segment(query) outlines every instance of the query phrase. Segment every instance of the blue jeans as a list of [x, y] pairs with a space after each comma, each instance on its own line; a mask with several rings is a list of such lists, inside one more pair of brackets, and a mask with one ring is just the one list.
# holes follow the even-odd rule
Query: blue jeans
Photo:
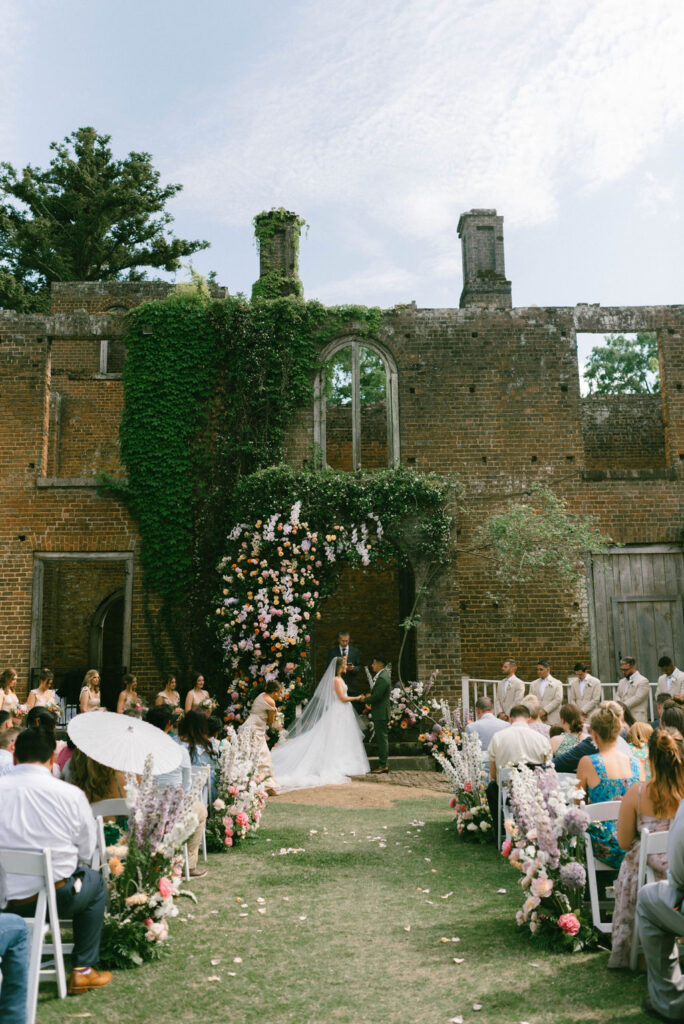
[[26, 1020], [27, 989], [29, 965], [29, 934], [27, 926], [22, 918], [13, 913], [0, 913], [0, 956], [2, 960], [2, 981], [0, 987], [0, 1020], [5, 1024], [25, 1024]]

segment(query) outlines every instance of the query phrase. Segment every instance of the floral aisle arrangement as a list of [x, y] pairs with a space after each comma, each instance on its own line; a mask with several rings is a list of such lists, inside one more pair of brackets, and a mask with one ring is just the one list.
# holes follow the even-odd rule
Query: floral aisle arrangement
[[505, 822], [506, 829], [512, 838], [504, 840], [501, 852], [521, 874], [520, 883], [525, 898], [522, 907], [516, 914], [517, 924], [546, 948], [559, 951], [576, 952], [596, 946], [596, 934], [585, 918], [582, 908], [586, 874], [584, 863], [584, 842], [589, 819], [585, 811], [574, 803], [578, 792], [573, 784], [560, 779], [554, 770], [520, 766], [511, 773], [510, 805], [514, 819]]
[[293, 504], [289, 517], [275, 513], [266, 521], [259, 519], [252, 525], [238, 524], [228, 536], [229, 552], [218, 565], [222, 580], [222, 591], [216, 612], [219, 617], [218, 632], [224, 650], [230, 701], [226, 714], [226, 721], [239, 723], [247, 717], [252, 702], [268, 681], [277, 680], [281, 683], [287, 724], [294, 718], [296, 704], [305, 700], [311, 683], [309, 660], [312, 624], [319, 615], [317, 608], [331, 588], [343, 562], [356, 561], [367, 566], [384, 533], [379, 520], [370, 513], [365, 522], [350, 526], [332, 525], [327, 533], [310, 530], [306, 522], [300, 521], [301, 502]]
[[[392, 689], [390, 695], [390, 717], [388, 725], [389, 730], [397, 732], [421, 725], [427, 720], [433, 723], [435, 712], [440, 709], [440, 704], [435, 699], [430, 699], [429, 694], [438, 675], [438, 669], [431, 674], [426, 684], [421, 681], [409, 682], [402, 686], [398, 686]], [[370, 705], [365, 705], [362, 714], [370, 715]]]
[[259, 771], [261, 740], [259, 734], [250, 731], [237, 733], [231, 726], [226, 737], [222, 742], [216, 780], [217, 796], [213, 803], [207, 823], [207, 845], [213, 852], [224, 851], [237, 845], [245, 836], [259, 827], [261, 815], [267, 799], [265, 779]]
[[[443, 699], [439, 701], [432, 701], [431, 706], [433, 710], [440, 713], [438, 718], [433, 723], [432, 728], [420, 734], [419, 739], [424, 745], [428, 754], [441, 754], [448, 757], [451, 742], [458, 743], [464, 731], [462, 724], [462, 716], [459, 704], [453, 713], [448, 703]], [[436, 671], [433, 676], [437, 675]]]
[[475, 733], [463, 735], [460, 749], [452, 736], [444, 741], [445, 753], [433, 749], [433, 755], [444, 771], [451, 784], [454, 795], [451, 800], [450, 805], [456, 812], [455, 820], [458, 834], [468, 841], [480, 843], [491, 841], [493, 824], [488, 804], [486, 799], [485, 774], [482, 767], [482, 749], [479, 736]]
[[176, 898], [181, 895], [194, 899], [194, 894], [180, 889], [184, 859], [179, 850], [199, 824], [195, 809], [208, 774], [198, 772], [188, 793], [181, 788], [159, 787], [152, 776], [152, 759], [148, 758], [139, 786], [135, 775], [127, 775], [127, 803], [130, 809], [128, 831], [122, 843], [107, 848], [109, 873], [109, 904], [106, 912], [101, 942], [101, 962], [105, 967], [128, 968], [160, 957], [169, 933], [169, 919], [177, 915]]

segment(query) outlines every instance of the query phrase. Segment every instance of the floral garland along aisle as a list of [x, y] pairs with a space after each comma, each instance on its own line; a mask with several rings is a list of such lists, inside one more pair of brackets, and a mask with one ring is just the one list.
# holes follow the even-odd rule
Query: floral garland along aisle
[[262, 737], [251, 731], [236, 733], [233, 727], [229, 725], [226, 738], [222, 741], [220, 757], [216, 775], [216, 786], [217, 796], [213, 803], [207, 822], [207, 848], [214, 852], [222, 852], [235, 846], [248, 835], [258, 829], [262, 812], [267, 800], [265, 785], [266, 780], [258, 771]]
[[444, 740], [445, 754], [436, 749], [432, 750], [433, 757], [442, 768], [451, 784], [454, 795], [449, 805], [456, 811], [455, 821], [458, 834], [467, 841], [479, 843], [491, 841], [493, 823], [486, 797], [485, 784], [485, 774], [482, 767], [482, 748], [479, 736], [475, 733], [466, 734], [462, 737], [460, 750], [452, 735]]

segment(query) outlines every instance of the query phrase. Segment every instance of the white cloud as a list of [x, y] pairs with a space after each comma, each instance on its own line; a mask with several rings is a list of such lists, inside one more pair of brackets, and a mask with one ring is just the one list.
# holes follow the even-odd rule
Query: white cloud
[[7, 159], [13, 147], [17, 129], [14, 113], [16, 109], [18, 93], [18, 76], [25, 31], [18, 0], [0, 0], [0, 95], [2, 99], [0, 106], [0, 159]]

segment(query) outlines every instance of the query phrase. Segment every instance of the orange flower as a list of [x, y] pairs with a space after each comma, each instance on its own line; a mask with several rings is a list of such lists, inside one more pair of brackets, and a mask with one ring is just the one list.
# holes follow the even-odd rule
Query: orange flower
[[109, 869], [112, 875], [116, 877], [120, 876], [124, 870], [124, 866], [120, 858], [114, 856], [109, 859]]

